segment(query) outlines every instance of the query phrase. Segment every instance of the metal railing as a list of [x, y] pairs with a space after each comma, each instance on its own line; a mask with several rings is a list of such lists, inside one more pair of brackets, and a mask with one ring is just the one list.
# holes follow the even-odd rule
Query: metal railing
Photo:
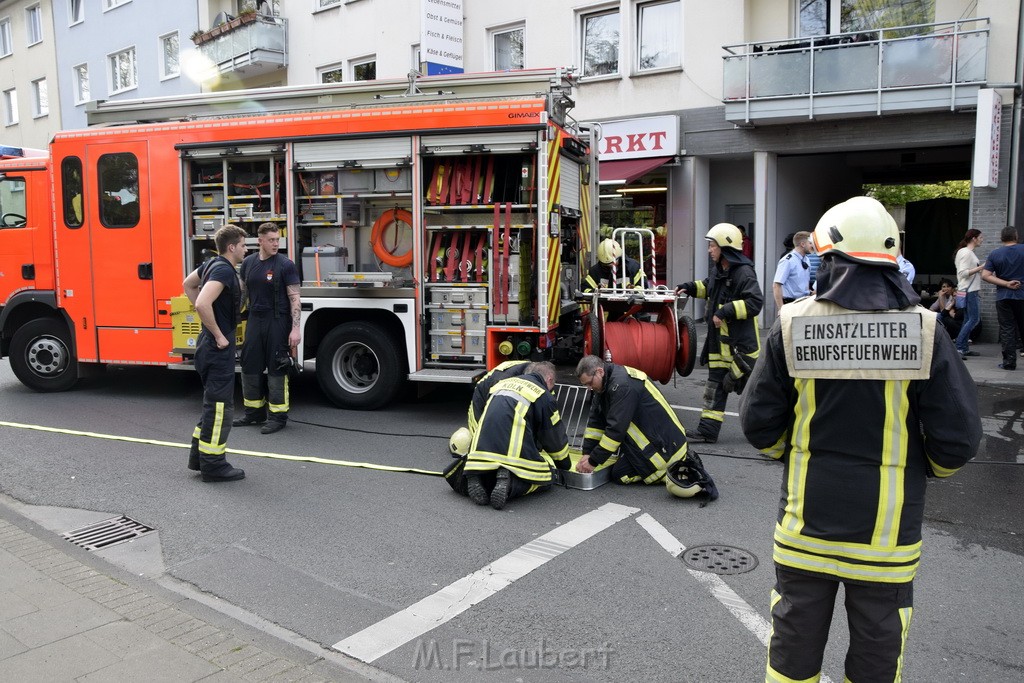
[[274, 68], [287, 65], [287, 20], [282, 18], [259, 16], [254, 20], [229, 31], [199, 46], [200, 52], [218, 66], [222, 73], [237, 69], [260, 64]]
[[814, 116], [813, 98], [839, 94], [875, 93], [878, 114], [882, 113], [882, 92], [925, 88], [950, 87], [950, 108], [955, 106], [957, 86], [982, 84], [986, 81], [989, 18], [971, 19], [767, 42], [749, 43], [725, 46], [723, 100], [727, 104], [765, 100], [800, 97], [809, 99], [810, 119]]

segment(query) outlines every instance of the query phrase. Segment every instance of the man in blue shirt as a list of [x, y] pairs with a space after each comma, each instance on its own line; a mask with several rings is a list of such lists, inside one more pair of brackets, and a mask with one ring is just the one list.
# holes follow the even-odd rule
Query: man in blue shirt
[[779, 261], [773, 282], [773, 290], [777, 311], [781, 309], [782, 305], [808, 295], [810, 291], [810, 266], [807, 260], [806, 255], [810, 249], [809, 243], [810, 235], [807, 231], [796, 232], [793, 238], [794, 249], [782, 257]]
[[1018, 244], [1018, 235], [1015, 227], [1009, 226], [1002, 230], [1001, 239], [1003, 246], [992, 251], [985, 264], [982, 273], [982, 279], [996, 286], [996, 308], [999, 327], [999, 336], [1002, 347], [1003, 362], [998, 365], [1003, 370], [1015, 370], [1018, 339], [1024, 340], [1024, 290], [1021, 285], [1024, 280], [1024, 245]]

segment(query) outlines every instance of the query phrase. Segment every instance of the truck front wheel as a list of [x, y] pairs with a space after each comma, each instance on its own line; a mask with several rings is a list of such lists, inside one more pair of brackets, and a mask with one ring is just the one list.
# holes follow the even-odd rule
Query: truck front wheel
[[393, 400], [404, 382], [403, 362], [398, 345], [393, 337], [386, 329], [373, 323], [351, 322], [340, 325], [327, 334], [319, 346], [316, 358], [316, 372], [320, 387], [331, 401], [338, 407], [363, 410], [372, 410], [384, 406]]
[[79, 374], [78, 362], [71, 349], [70, 334], [66, 326], [61, 321], [53, 319], [37, 319], [29, 322], [19, 328], [12, 337], [10, 349], [10, 361], [13, 372], [22, 383], [35, 391], [46, 392], [64, 391], [71, 388], [77, 381]]

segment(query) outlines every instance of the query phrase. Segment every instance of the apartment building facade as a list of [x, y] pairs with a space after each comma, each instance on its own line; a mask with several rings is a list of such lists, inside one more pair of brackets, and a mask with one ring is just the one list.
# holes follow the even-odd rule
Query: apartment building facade
[[2, 144], [15, 147], [44, 148], [54, 133], [61, 129], [61, 111], [56, 97], [58, 72], [54, 52], [55, 39], [50, 3], [37, 0], [10, 0], [0, 3], [0, 106], [2, 110]]
[[[52, 11], [64, 128], [83, 126], [86, 100], [169, 95], [198, 91], [399, 78], [431, 61], [421, 33], [439, 8], [462, 18], [450, 23], [452, 51], [467, 73], [551, 66], [574, 66], [579, 77], [574, 118], [602, 124], [602, 226], [647, 226], [659, 235], [659, 282], [674, 284], [707, 273], [704, 233], [715, 222], [742, 224], [753, 241], [756, 267], [764, 289], [768, 292], [784, 235], [811, 227], [826, 207], [861, 192], [864, 184], [972, 180], [971, 199], [951, 216], [907, 219], [907, 256], [919, 259], [920, 285], [950, 274], [957, 231], [978, 227], [987, 237], [982, 255], [998, 243], [999, 229], [1017, 218], [1022, 34], [1021, 0], [722, 0], [712, 4], [687, 0], [630, 0], [486, 2], [482, 0], [206, 0], [156, 5], [155, 0], [101, 0], [100, 4], [54, 0]], [[166, 37], [177, 35], [178, 76], [170, 74]], [[137, 83], [124, 77], [125, 51], [134, 46]], [[88, 66], [89, 93], [82, 92], [77, 67]], [[12, 22], [32, 3], [14, 2], [0, 4], [16, 8]], [[994, 320], [990, 290], [983, 299], [987, 320]], [[990, 129], [984, 141], [975, 140], [979, 122]], [[765, 321], [776, 314], [769, 304]]]

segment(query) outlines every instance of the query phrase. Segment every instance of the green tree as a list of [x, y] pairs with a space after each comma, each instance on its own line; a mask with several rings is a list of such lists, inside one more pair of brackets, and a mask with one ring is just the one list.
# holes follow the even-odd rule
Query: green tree
[[931, 184], [886, 185], [876, 184], [867, 184], [863, 186], [865, 194], [876, 199], [886, 206], [901, 206], [910, 202], [945, 197], [964, 199], [970, 199], [970, 180], [955, 180]]

